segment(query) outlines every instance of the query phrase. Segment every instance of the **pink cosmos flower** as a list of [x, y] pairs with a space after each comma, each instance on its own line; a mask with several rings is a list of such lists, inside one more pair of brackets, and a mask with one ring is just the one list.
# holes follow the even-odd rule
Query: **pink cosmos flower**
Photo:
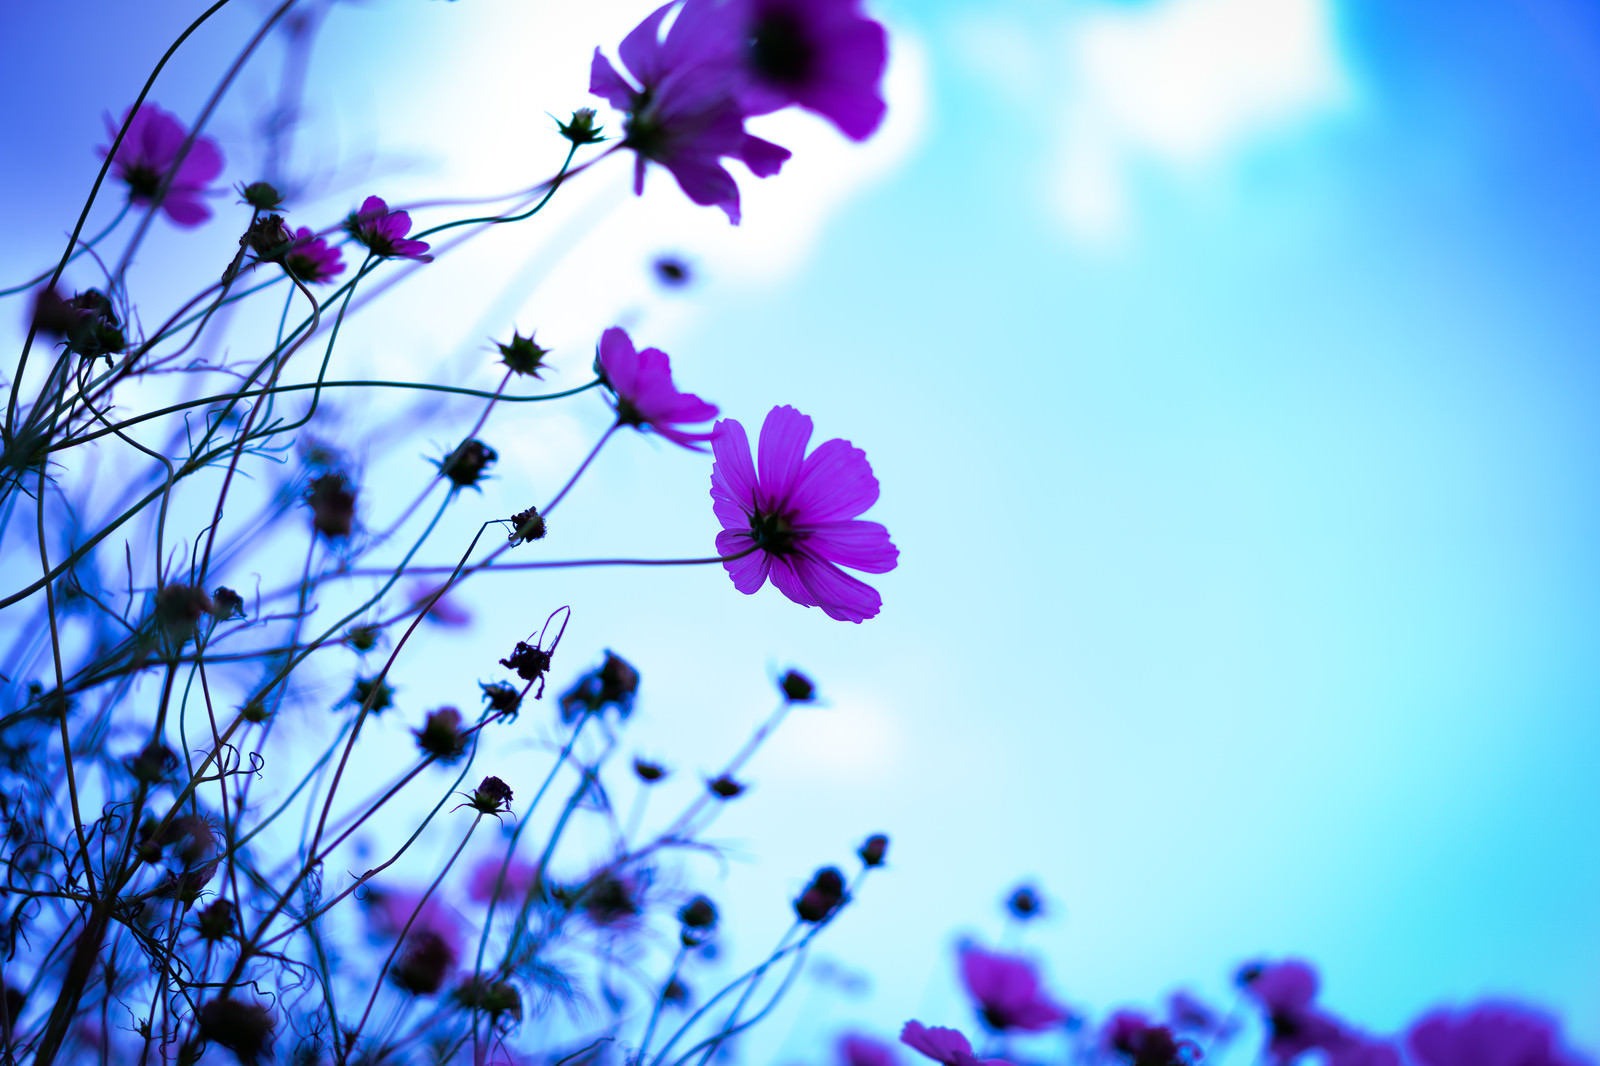
[[344, 228], [358, 241], [378, 256], [408, 258], [430, 263], [433, 257], [427, 253], [430, 246], [425, 242], [407, 238], [411, 225], [409, 214], [404, 211], [390, 211], [385, 201], [377, 196], [368, 196], [359, 209], [347, 218]]
[[325, 238], [315, 236], [310, 227], [301, 227], [293, 232], [294, 242], [283, 255], [283, 263], [300, 281], [310, 284], [327, 282], [344, 271], [345, 266], [338, 248], [329, 246]]
[[1134, 1011], [1117, 1011], [1107, 1022], [1101, 1034], [1101, 1040], [1104, 1047], [1132, 1066], [1189, 1066], [1200, 1061], [1202, 1054], [1200, 1048], [1192, 1040], [1176, 1038], [1170, 1028], [1153, 1024], [1143, 1015]]
[[1004, 1059], [979, 1059], [973, 1052], [970, 1042], [962, 1033], [954, 1029], [939, 1027], [926, 1027], [913, 1019], [905, 1024], [900, 1037], [900, 1041], [922, 1054], [947, 1066], [1011, 1066]]
[[1414, 1023], [1405, 1040], [1418, 1066], [1585, 1066], [1586, 1059], [1562, 1047], [1559, 1023], [1544, 1014], [1516, 1004], [1488, 1002], [1456, 1011], [1434, 1010]]
[[985, 1025], [996, 1031], [1017, 1030], [1034, 1032], [1050, 1028], [1066, 1020], [1070, 1012], [1044, 995], [1035, 966], [1023, 957], [986, 951], [974, 945], [961, 948], [959, 959], [962, 982], [975, 1002]]
[[[128, 129], [112, 160], [117, 177], [128, 185], [130, 203], [159, 206], [177, 226], [196, 227], [209, 219], [212, 213], [203, 201], [209, 185], [221, 172], [225, 162], [216, 141], [206, 136], [197, 136], [180, 162], [178, 156], [189, 133], [175, 116], [146, 101], [131, 116], [123, 115]], [[104, 118], [110, 142], [98, 152], [105, 157], [121, 126], [108, 115]], [[155, 203], [162, 183], [170, 175], [170, 180], [159, 204]]]
[[842, 439], [828, 440], [806, 456], [813, 421], [790, 406], [770, 410], [760, 431], [759, 462], [754, 462], [744, 426], [725, 418], [714, 426], [712, 441], [714, 457], [711, 492], [714, 511], [723, 528], [715, 540], [719, 556], [742, 555], [723, 564], [738, 591], [753, 595], [768, 579], [791, 600], [804, 606], [819, 606], [831, 618], [858, 623], [879, 613], [882, 601], [876, 590], [841, 570], [837, 564], [871, 573], [887, 573], [897, 565], [898, 552], [882, 524], [854, 519], [877, 500], [880, 489], [863, 452]]
[[[516, 858], [506, 865], [503, 855], [490, 855], [481, 860], [473, 867], [469, 876], [467, 891], [468, 898], [478, 903], [488, 903], [495, 895], [496, 884], [500, 884], [498, 898], [500, 902], [523, 900], [538, 882], [536, 865]], [[501, 873], [504, 863], [504, 882], [500, 883]]]
[[858, 1033], [846, 1033], [839, 1038], [837, 1046], [838, 1058], [842, 1066], [899, 1066], [900, 1058], [894, 1047], [880, 1040]]
[[1266, 1052], [1272, 1062], [1284, 1064], [1313, 1049], [1330, 1050], [1347, 1042], [1344, 1030], [1338, 1021], [1313, 1005], [1318, 987], [1317, 973], [1307, 962], [1291, 959], [1279, 963], [1246, 967], [1240, 976], [1243, 988], [1266, 1012], [1270, 1036]]
[[680, 392], [673, 383], [668, 355], [653, 347], [636, 352], [629, 336], [623, 329], [614, 327], [604, 332], [599, 345], [599, 366], [615, 397], [619, 424], [642, 428], [647, 426], [670, 441], [693, 450], [705, 450], [699, 443], [713, 438], [711, 432], [687, 432], [677, 426], [704, 422], [717, 417], [718, 408], [694, 394]]
[[853, 140], [864, 140], [878, 128], [887, 109], [879, 87], [887, 62], [887, 36], [882, 26], [860, 14], [860, 0], [740, 0], [745, 29], [745, 67], [749, 84], [740, 97], [750, 115], [763, 114], [793, 104], [822, 115]]
[[790, 154], [787, 150], [744, 131], [745, 109], [738, 99], [737, 25], [715, 0], [685, 0], [664, 39], [660, 28], [677, 1], [673, 0], [652, 13], [622, 40], [617, 54], [639, 87], [625, 80], [597, 48], [592, 62], [590, 91], [627, 113], [621, 145], [636, 152], [635, 193], [642, 193], [646, 163], [652, 160], [667, 168], [694, 203], [721, 206], [734, 224], [740, 220], [738, 187], [720, 161], [725, 157], [741, 160], [758, 178], [776, 174]]
[[1356, 1036], [1349, 1036], [1346, 1041], [1331, 1048], [1327, 1058], [1327, 1066], [1401, 1066], [1401, 1059], [1397, 1050], [1392, 1044]]

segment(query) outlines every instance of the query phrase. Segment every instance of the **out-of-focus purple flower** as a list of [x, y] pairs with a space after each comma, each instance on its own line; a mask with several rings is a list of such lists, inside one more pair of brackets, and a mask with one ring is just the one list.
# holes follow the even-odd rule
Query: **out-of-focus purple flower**
[[686, 448], [704, 451], [701, 442], [711, 439], [711, 431], [691, 432], [677, 427], [709, 421], [717, 416], [719, 409], [696, 395], [679, 391], [672, 380], [669, 356], [652, 347], [636, 351], [630, 337], [623, 329], [614, 327], [604, 331], [599, 344], [599, 366], [616, 399], [618, 423], [641, 428], [648, 427], [667, 439]]
[[1207, 1004], [1186, 990], [1172, 992], [1168, 999], [1167, 1020], [1176, 1031], [1193, 1033], [1206, 1037], [1228, 1039], [1237, 1032], [1237, 1022], [1224, 1018]]
[[769, 412], [761, 429], [758, 462], [753, 461], [747, 434], [739, 422], [729, 419], [716, 423], [712, 440], [714, 458], [711, 493], [714, 511], [723, 528], [715, 540], [719, 556], [744, 555], [723, 562], [738, 591], [753, 595], [768, 579], [790, 599], [805, 606], [819, 606], [831, 618], [858, 623], [879, 613], [882, 599], [874, 588], [840, 570], [840, 565], [871, 573], [884, 573], [896, 567], [898, 554], [882, 524], [854, 519], [876, 501], [880, 489], [863, 452], [841, 438], [827, 441], [806, 456], [813, 422], [792, 407], [780, 406]]
[[1347, 1034], [1346, 1039], [1329, 1049], [1326, 1066], [1401, 1066], [1401, 1059], [1398, 1051], [1392, 1044]]
[[664, 37], [660, 31], [676, 0], [658, 8], [626, 36], [618, 48], [619, 58], [638, 84], [629, 83], [597, 48], [592, 62], [590, 91], [627, 113], [621, 145], [636, 152], [635, 193], [642, 192], [646, 162], [655, 161], [668, 169], [694, 203], [721, 206], [734, 224], [740, 219], [738, 187], [720, 160], [738, 158], [759, 178], [776, 174], [790, 154], [787, 150], [744, 131], [745, 107], [739, 100], [738, 25], [716, 0], [685, 0]]
[[749, 114], [762, 114], [795, 104], [828, 118], [845, 134], [858, 142], [867, 138], [880, 126], [886, 107], [879, 87], [887, 62], [887, 37], [882, 25], [860, 14], [861, 0], [739, 0], [744, 20], [747, 85], [741, 97]]
[[1101, 1034], [1102, 1044], [1107, 1050], [1133, 1066], [1189, 1066], [1203, 1058], [1200, 1049], [1193, 1041], [1176, 1037], [1170, 1028], [1153, 1024], [1143, 1015], [1134, 1011], [1117, 1011], [1107, 1022]]
[[407, 238], [411, 225], [409, 214], [404, 211], [390, 211], [385, 201], [377, 196], [369, 196], [358, 210], [350, 215], [345, 222], [347, 232], [376, 256], [407, 258], [429, 263], [434, 258], [428, 254], [429, 245], [423, 241]]
[[1020, 1030], [1032, 1032], [1046, 1030], [1066, 1020], [1070, 1012], [1044, 995], [1035, 966], [1023, 957], [987, 951], [974, 945], [966, 945], [959, 952], [959, 966], [964, 986], [974, 1001], [985, 1024], [994, 1031]]
[[1430, 1012], [1413, 1024], [1405, 1040], [1412, 1056], [1419, 1066], [1586, 1066], [1588, 1060], [1563, 1046], [1559, 1022], [1541, 1012], [1512, 1003], [1486, 1002], [1454, 1011], [1441, 1009]]
[[503, 856], [487, 856], [471, 869], [467, 887], [468, 898], [475, 902], [488, 903], [495, 895], [496, 884], [500, 882], [504, 863], [504, 882], [500, 886], [498, 896], [500, 901], [524, 899], [538, 882], [537, 867], [533, 864], [514, 857], [507, 865]]
[[977, 1059], [967, 1038], [957, 1030], [941, 1027], [926, 1027], [914, 1020], [905, 1023], [899, 1041], [929, 1058], [948, 1066], [1011, 1066], [1003, 1059]]
[[[210, 184], [221, 172], [225, 163], [217, 142], [206, 136], [197, 136], [180, 162], [178, 155], [189, 133], [175, 116], [146, 101], [131, 116], [124, 114], [128, 129], [112, 160], [117, 177], [128, 185], [131, 203], [159, 206], [175, 224], [186, 227], [199, 226], [213, 215], [204, 202]], [[122, 125], [105, 116], [109, 141], [98, 153], [105, 158]], [[156, 198], [169, 174], [171, 178], [158, 204]]]
[[437, 992], [460, 957], [463, 945], [463, 926], [459, 915], [433, 898], [422, 900], [420, 894], [412, 891], [374, 891], [367, 901], [367, 917], [374, 933], [385, 940], [399, 937], [404, 929], [404, 939], [390, 971], [390, 977], [405, 991], [423, 995]]
[[283, 265], [300, 281], [310, 284], [327, 282], [344, 271], [345, 266], [338, 248], [330, 246], [325, 238], [316, 236], [309, 227], [301, 227], [293, 232], [293, 242], [282, 256]]
[[839, 1038], [837, 1045], [838, 1058], [842, 1066], [900, 1066], [899, 1055], [892, 1045], [872, 1037], [857, 1033], [846, 1033]]
[[1284, 1064], [1313, 1049], [1330, 1050], [1347, 1040], [1339, 1021], [1312, 1005], [1319, 985], [1315, 970], [1303, 960], [1291, 959], [1279, 963], [1248, 965], [1241, 973], [1240, 982], [1247, 994], [1252, 997], [1265, 1012], [1268, 1029], [1267, 1057], [1275, 1063]]

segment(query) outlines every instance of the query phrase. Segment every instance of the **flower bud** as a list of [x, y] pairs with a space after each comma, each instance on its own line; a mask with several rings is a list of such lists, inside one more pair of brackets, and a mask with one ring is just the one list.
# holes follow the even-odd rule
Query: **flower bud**
[[707, 786], [714, 796], [722, 800], [728, 800], [737, 797], [745, 791], [746, 786], [724, 773], [718, 777], [707, 782]]
[[201, 1038], [232, 1050], [244, 1066], [250, 1066], [259, 1059], [270, 1043], [275, 1020], [266, 1006], [256, 1003], [246, 1003], [224, 996], [208, 1001], [198, 1012], [198, 1025]]
[[794, 902], [794, 908], [798, 918], [803, 922], [820, 923], [829, 918], [847, 899], [843, 875], [836, 867], [819, 868], [812, 880]]
[[519, 710], [521, 698], [520, 690], [506, 683], [499, 682], [495, 683], [479, 683], [489, 710], [494, 714], [513, 717]]
[[462, 716], [455, 707], [443, 707], [429, 713], [422, 728], [413, 731], [419, 747], [425, 753], [446, 764], [456, 761], [465, 752], [466, 738], [462, 730]]
[[213, 590], [211, 614], [219, 621], [225, 621], [245, 618], [244, 602], [240, 594], [230, 588], [223, 586]]
[[551, 652], [519, 640], [510, 656], [499, 661], [502, 666], [515, 671], [520, 678], [526, 681], [535, 681], [540, 679], [550, 666], [552, 656]]
[[703, 943], [715, 928], [719, 917], [714, 904], [705, 896], [697, 895], [679, 910], [678, 917], [682, 926], [681, 935], [682, 942], [685, 947], [695, 947]]
[[258, 217], [251, 223], [241, 241], [262, 262], [280, 262], [294, 243], [294, 235], [281, 215], [270, 214]]
[[350, 628], [345, 635], [345, 641], [354, 649], [359, 652], [367, 652], [376, 647], [381, 630], [376, 625], [368, 624], [358, 624]]
[[504, 980], [491, 981], [481, 976], [474, 976], [461, 984], [453, 994], [457, 1002], [468, 1009], [481, 1010], [490, 1015], [491, 1019], [496, 1019], [501, 1015], [507, 1015], [517, 1022], [521, 1021], [523, 1012], [521, 995], [516, 986]]
[[664, 255], [657, 258], [653, 265], [658, 280], [665, 286], [675, 288], [687, 285], [692, 279], [691, 270], [685, 261], [675, 256]]
[[498, 454], [480, 440], [469, 438], [438, 463], [441, 476], [448, 478], [457, 488], [477, 487], [488, 466], [497, 460]]
[[877, 867], [883, 865], [889, 841], [887, 836], [882, 834], [876, 834], [869, 837], [858, 850], [858, 854], [865, 866], [870, 867]]
[[533, 506], [524, 511], [515, 514], [508, 520], [512, 526], [512, 531], [508, 538], [510, 545], [530, 542], [544, 538], [547, 532], [546, 521]]
[[196, 926], [201, 938], [209, 942], [218, 942], [234, 934], [236, 928], [235, 921], [235, 907], [229, 900], [217, 898], [197, 913]]
[[124, 766], [138, 781], [146, 785], [155, 785], [163, 781], [178, 765], [177, 757], [172, 751], [158, 741], [152, 741], [137, 755], [124, 760]]
[[1015, 918], [1021, 921], [1027, 921], [1040, 915], [1044, 908], [1043, 901], [1031, 886], [1023, 885], [1016, 888], [1007, 900], [1006, 907]]
[[214, 613], [215, 606], [210, 596], [201, 589], [193, 586], [172, 584], [165, 586], [155, 596], [155, 619], [157, 624], [171, 639], [181, 642], [193, 636], [201, 618]]
[[407, 935], [401, 950], [390, 971], [389, 977], [403, 991], [416, 995], [431, 995], [439, 990], [456, 961], [454, 949], [444, 937], [431, 929], [414, 930]]
[[796, 670], [790, 669], [779, 679], [779, 687], [786, 702], [795, 703], [812, 702], [815, 698], [815, 687], [808, 677]]
[[238, 187], [244, 203], [260, 211], [273, 211], [281, 206], [282, 196], [276, 187], [264, 181], [257, 181]]
[[483, 814], [493, 815], [509, 809], [509, 805], [513, 797], [512, 790], [504, 781], [494, 776], [486, 776], [469, 797], [468, 804]]
[[635, 758], [633, 765], [634, 773], [644, 784], [653, 784], [663, 779], [668, 773], [665, 767], [660, 764], [648, 761], [641, 758]]
[[313, 525], [316, 530], [331, 539], [345, 537], [351, 533], [354, 523], [356, 498], [354, 488], [343, 473], [333, 472], [314, 478], [308, 487], [306, 500], [313, 513]]
[[385, 680], [375, 678], [369, 679], [357, 678], [352, 689], [345, 702], [353, 703], [360, 707], [368, 708], [372, 713], [377, 714], [393, 705], [393, 690]]
[[576, 147], [599, 142], [604, 139], [601, 135], [601, 127], [595, 123], [596, 113], [592, 108], [581, 108], [574, 111], [570, 121], [565, 123], [558, 123], [558, 128], [562, 136], [569, 140]]
[[513, 373], [541, 379], [541, 373], [549, 366], [543, 360], [552, 351], [535, 343], [533, 332], [524, 337], [514, 331], [512, 339], [508, 342], [496, 344], [502, 358], [502, 363]]

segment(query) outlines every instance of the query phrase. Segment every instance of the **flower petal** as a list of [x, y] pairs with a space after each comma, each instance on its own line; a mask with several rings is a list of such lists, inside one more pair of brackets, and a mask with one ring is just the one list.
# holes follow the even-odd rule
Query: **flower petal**
[[[801, 582], [812, 600], [833, 619], [857, 623], [876, 616], [881, 608], [881, 597], [875, 589], [828, 562], [797, 554], [795, 567]], [[773, 583], [777, 583], [775, 567]]]
[[773, 583], [783, 594], [794, 602], [807, 607], [818, 606], [818, 602], [801, 579], [797, 571], [801, 556], [789, 556], [787, 557], [773, 557], [769, 575]]
[[806, 525], [853, 518], [867, 510], [879, 497], [879, 485], [863, 451], [847, 441], [835, 438], [817, 447], [805, 461], [788, 499], [799, 523]]
[[720, 487], [728, 499], [753, 510], [758, 483], [747, 435], [741, 423], [733, 419], [722, 419], [713, 426], [712, 446], [715, 461], [712, 470], [712, 493], [715, 500]]
[[618, 48], [618, 55], [629, 71], [643, 84], [648, 85], [658, 80], [664, 72], [661, 61], [660, 27], [676, 0], [670, 0], [649, 15], [624, 38]]
[[603, 98], [617, 110], [630, 111], [635, 93], [633, 89], [620, 75], [597, 47], [591, 65], [589, 93]]
[[[768, 553], [757, 551], [736, 559], [725, 560], [722, 564], [732, 580], [737, 590], [747, 595], [755, 593], [766, 581], [772, 558]], [[748, 533], [725, 529], [716, 536], [717, 553], [722, 556], [734, 555], [744, 551], [753, 544], [753, 540]]]
[[857, 520], [817, 524], [807, 528], [806, 550], [819, 558], [843, 566], [871, 573], [885, 573], [895, 569], [899, 552], [890, 540], [888, 530], [879, 523]]
[[629, 335], [618, 326], [604, 330], [598, 346], [598, 355], [601, 367], [612, 387], [620, 395], [631, 398], [636, 391], [639, 363], [639, 358]]
[[801, 468], [805, 450], [813, 429], [811, 419], [789, 406], [773, 407], [766, 417], [760, 435], [758, 466], [760, 487], [759, 506], [778, 510], [781, 504], [787, 510]]

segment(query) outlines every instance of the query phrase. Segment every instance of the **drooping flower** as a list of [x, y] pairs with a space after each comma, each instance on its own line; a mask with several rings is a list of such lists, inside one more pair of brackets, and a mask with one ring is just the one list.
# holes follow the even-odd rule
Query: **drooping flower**
[[858, 1033], [845, 1033], [837, 1041], [837, 1057], [842, 1066], [899, 1066], [900, 1058], [895, 1048], [886, 1042]]
[[763, 114], [794, 104], [828, 118], [842, 132], [856, 141], [867, 139], [881, 124], [886, 108], [879, 86], [887, 63], [887, 37], [882, 25], [860, 14], [861, 0], [740, 0], [744, 22], [744, 59], [748, 85], [740, 97], [750, 115]]
[[639, 85], [635, 88], [597, 49], [591, 66], [590, 91], [627, 114], [621, 145], [636, 152], [635, 193], [642, 192], [646, 164], [653, 160], [668, 169], [694, 203], [721, 206], [734, 224], [740, 219], [738, 187], [721, 162], [724, 157], [741, 160], [758, 178], [777, 173], [790, 152], [744, 131], [745, 108], [738, 98], [739, 79], [737, 25], [715, 0], [685, 0], [664, 38], [660, 29], [677, 1], [673, 0], [657, 9], [624, 38], [617, 51], [623, 64]]
[[1267, 1057], [1274, 1063], [1284, 1064], [1313, 1049], [1330, 1050], [1346, 1040], [1343, 1028], [1337, 1020], [1314, 1005], [1318, 984], [1317, 973], [1308, 963], [1295, 958], [1274, 964], [1257, 964], [1245, 967], [1240, 973], [1240, 983], [1247, 995], [1255, 999], [1265, 1012], [1268, 1029]]
[[1543, 1013], [1513, 1003], [1487, 1002], [1454, 1011], [1441, 1009], [1430, 1012], [1413, 1024], [1405, 1040], [1418, 1066], [1585, 1066], [1586, 1060], [1563, 1046], [1559, 1023]]
[[[210, 183], [221, 173], [225, 160], [215, 140], [203, 135], [195, 137], [186, 154], [178, 158], [189, 133], [176, 117], [147, 101], [129, 116], [123, 115], [128, 129], [112, 160], [117, 177], [129, 187], [129, 202], [160, 207], [175, 224], [186, 227], [199, 226], [213, 215], [204, 202]], [[105, 119], [109, 142], [98, 151], [102, 158], [108, 154], [122, 123], [115, 123], [108, 114]], [[160, 187], [165, 179], [168, 183], [163, 194]]]
[[672, 379], [669, 356], [657, 349], [649, 347], [637, 352], [626, 330], [614, 327], [604, 331], [598, 347], [599, 368], [615, 397], [619, 424], [650, 429], [674, 443], [693, 450], [704, 450], [700, 442], [712, 439], [711, 431], [691, 432], [678, 427], [709, 421], [717, 416], [718, 408], [694, 394], [679, 391]]
[[957, 1030], [941, 1027], [926, 1027], [913, 1019], [907, 1022], [901, 1032], [900, 1041], [927, 1057], [948, 1066], [1011, 1066], [1004, 1059], [980, 1059], [973, 1053], [971, 1045], [967, 1038]]
[[1100, 1037], [1105, 1048], [1132, 1066], [1189, 1066], [1200, 1061], [1202, 1054], [1200, 1049], [1192, 1040], [1177, 1038], [1169, 1027], [1153, 1024], [1142, 1014], [1132, 1011], [1117, 1011], [1107, 1022]]
[[418, 995], [430, 995], [439, 991], [460, 957], [463, 945], [462, 923], [459, 916], [432, 897], [425, 898], [412, 891], [374, 891], [367, 901], [367, 918], [374, 934], [384, 940], [404, 936], [389, 972], [390, 979], [404, 991]]
[[1035, 966], [1023, 957], [987, 951], [974, 945], [967, 945], [960, 950], [959, 961], [962, 981], [986, 1026], [995, 1031], [1017, 1030], [1033, 1032], [1046, 1030], [1066, 1020], [1070, 1013], [1043, 993]]
[[753, 595], [768, 579], [790, 599], [805, 606], [820, 606], [830, 618], [858, 623], [879, 613], [882, 601], [876, 590], [840, 569], [841, 565], [873, 574], [894, 569], [899, 555], [882, 524], [855, 519], [876, 501], [880, 489], [863, 452], [842, 439], [831, 439], [805, 455], [812, 430], [812, 420], [791, 407], [779, 406], [769, 412], [761, 429], [758, 462], [753, 461], [747, 434], [739, 422], [729, 419], [717, 422], [712, 439], [714, 458], [711, 493], [714, 511], [723, 528], [715, 540], [719, 556], [742, 556], [722, 563], [740, 592]]
[[344, 271], [345, 266], [339, 249], [328, 244], [325, 238], [316, 236], [309, 227], [300, 227], [293, 232], [293, 242], [283, 256], [283, 264], [296, 278], [305, 283], [312, 284], [327, 282]]
[[346, 231], [375, 255], [382, 257], [408, 258], [430, 263], [433, 257], [427, 253], [429, 246], [426, 242], [406, 237], [411, 228], [411, 220], [407, 211], [391, 211], [384, 200], [376, 196], [369, 196], [358, 210], [352, 213], [345, 222]]

